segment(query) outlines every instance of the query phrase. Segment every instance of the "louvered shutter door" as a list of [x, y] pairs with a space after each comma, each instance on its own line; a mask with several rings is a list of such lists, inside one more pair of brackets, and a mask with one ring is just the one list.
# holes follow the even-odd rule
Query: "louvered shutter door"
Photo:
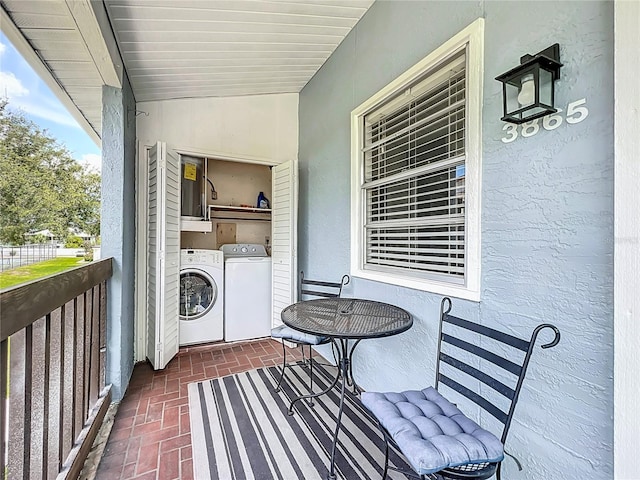
[[179, 347], [179, 286], [180, 264], [180, 189], [181, 185], [180, 178], [180, 160], [176, 154], [166, 149], [166, 178], [164, 218], [165, 225], [164, 232], [165, 254], [164, 289], [164, 317], [162, 362], [164, 367], [178, 353]]
[[159, 171], [158, 164], [158, 159], [160, 144], [154, 146], [149, 150], [148, 165], [148, 219], [147, 223], [148, 235], [148, 251], [147, 282], [148, 286], [147, 295], [147, 317], [146, 340], [146, 354], [153, 366], [159, 361], [156, 356], [157, 350], [157, 339], [158, 303], [157, 298], [159, 293], [158, 286], [160, 263], [159, 245], [158, 241], [160, 224], [158, 206], [158, 175]]
[[179, 345], [178, 289], [179, 273], [179, 219], [180, 183], [179, 172], [180, 164], [176, 157], [167, 158], [166, 145], [159, 141], [149, 152], [148, 261], [147, 355], [155, 370], [163, 369], [178, 351]]
[[272, 183], [273, 187], [272, 202], [272, 328], [282, 324], [281, 311], [286, 307], [296, 301], [297, 239], [297, 163], [291, 161], [272, 167]]

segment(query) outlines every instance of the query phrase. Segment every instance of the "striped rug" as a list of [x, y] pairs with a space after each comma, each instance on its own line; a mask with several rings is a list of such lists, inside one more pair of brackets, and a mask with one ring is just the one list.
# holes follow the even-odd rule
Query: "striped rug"
[[[274, 391], [279, 371], [273, 366], [203, 382], [188, 384], [193, 454], [194, 476], [196, 480], [296, 480], [321, 480], [327, 477], [333, 435], [338, 411], [339, 393], [337, 389], [316, 399], [314, 407], [310, 407], [303, 401], [297, 402], [294, 416], [287, 416], [289, 399], [300, 394], [308, 377], [306, 367], [295, 367], [293, 372], [287, 372], [287, 379], [280, 394]], [[336, 463], [337, 478], [348, 480], [380, 480], [384, 461], [384, 443], [376, 425], [361, 404], [357, 396], [349, 393], [346, 397]], [[329, 385], [337, 370], [320, 366], [313, 373], [318, 375], [313, 389], [322, 389]], [[406, 468], [406, 464], [394, 452], [391, 456], [391, 464]], [[390, 479], [407, 479], [404, 475], [390, 470]]]

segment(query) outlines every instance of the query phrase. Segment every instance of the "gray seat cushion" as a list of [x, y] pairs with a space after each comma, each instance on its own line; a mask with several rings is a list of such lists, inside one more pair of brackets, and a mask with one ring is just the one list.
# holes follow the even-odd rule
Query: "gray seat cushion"
[[415, 471], [421, 475], [438, 472], [444, 468], [458, 466], [470, 463], [495, 462], [501, 461], [504, 456], [503, 446], [499, 439], [467, 417], [454, 405], [433, 388], [429, 387], [421, 391], [407, 391], [400, 393], [388, 393], [362, 392], [361, 397], [363, 405], [370, 410], [393, 439]]
[[282, 325], [271, 330], [271, 336], [274, 338], [279, 338], [297, 343], [302, 343], [312, 345], [318, 345], [328, 341], [328, 337], [309, 334], [299, 331], [285, 325]]

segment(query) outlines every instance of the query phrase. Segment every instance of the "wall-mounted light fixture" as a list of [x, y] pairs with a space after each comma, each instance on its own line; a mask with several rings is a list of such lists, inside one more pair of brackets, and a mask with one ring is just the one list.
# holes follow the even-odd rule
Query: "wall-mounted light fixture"
[[558, 111], [554, 106], [554, 83], [559, 77], [559, 71], [562, 66], [560, 59], [559, 44], [556, 43], [535, 55], [525, 55], [520, 58], [520, 65], [495, 78], [503, 84], [503, 116], [501, 120], [511, 123], [520, 124]]

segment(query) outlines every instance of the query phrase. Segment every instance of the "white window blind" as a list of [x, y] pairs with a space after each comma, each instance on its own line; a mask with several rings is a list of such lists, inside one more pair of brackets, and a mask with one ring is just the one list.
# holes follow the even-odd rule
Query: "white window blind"
[[365, 269], [457, 284], [465, 284], [465, 185], [467, 86], [467, 56], [465, 47], [447, 59], [395, 95], [362, 116], [361, 154], [363, 159], [362, 196], [364, 204], [363, 265]]

